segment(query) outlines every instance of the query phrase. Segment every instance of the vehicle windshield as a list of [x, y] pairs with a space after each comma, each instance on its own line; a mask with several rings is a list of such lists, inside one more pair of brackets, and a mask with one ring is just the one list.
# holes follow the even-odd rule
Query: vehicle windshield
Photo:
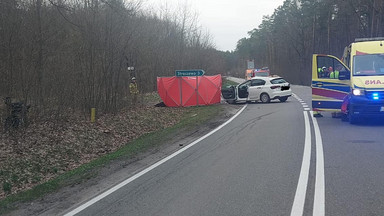
[[384, 54], [370, 54], [368, 55], [360, 55], [354, 56], [353, 71], [353, 75], [356, 76], [380, 76], [384, 75]]
[[255, 76], [266, 77], [270, 76], [269, 75], [269, 73], [267, 72], [257, 72], [256, 71]]
[[243, 83], [238, 85], [239, 88], [246, 88], [250, 86], [251, 85], [251, 81], [249, 80]]

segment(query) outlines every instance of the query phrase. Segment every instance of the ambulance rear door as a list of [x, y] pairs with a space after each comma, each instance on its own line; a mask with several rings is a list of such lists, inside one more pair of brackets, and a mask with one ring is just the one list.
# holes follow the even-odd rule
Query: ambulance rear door
[[312, 107], [313, 111], [325, 111], [340, 112], [342, 103], [344, 98], [349, 94], [351, 81], [350, 80], [350, 71], [339, 59], [335, 57], [330, 55], [326, 55], [314, 54], [312, 64]]

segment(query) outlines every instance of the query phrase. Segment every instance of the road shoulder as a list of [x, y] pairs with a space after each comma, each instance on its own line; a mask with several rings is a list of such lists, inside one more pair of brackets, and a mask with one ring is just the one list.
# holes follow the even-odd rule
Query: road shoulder
[[70, 208], [86, 201], [128, 178], [154, 163], [171, 154], [209, 132], [223, 123], [233, 116], [235, 113], [243, 107], [240, 105], [221, 104], [222, 110], [219, 115], [205, 123], [192, 129], [179, 131], [171, 137], [174, 137], [166, 143], [149, 149], [149, 150], [139, 154], [132, 158], [115, 160], [107, 165], [97, 169], [86, 181], [80, 182], [75, 185], [65, 187], [56, 192], [34, 201], [17, 205], [18, 210], [9, 213], [6, 215], [58, 215], [63, 213]]

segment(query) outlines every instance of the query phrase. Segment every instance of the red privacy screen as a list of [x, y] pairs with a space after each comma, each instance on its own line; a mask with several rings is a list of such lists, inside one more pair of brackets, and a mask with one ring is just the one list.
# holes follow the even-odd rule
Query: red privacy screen
[[221, 97], [221, 88], [222, 82], [221, 75], [216, 75], [214, 76], [185, 77], [157, 77], [157, 83], [158, 93], [166, 106], [173, 107], [184, 107], [188, 106], [205, 105], [220, 103]]

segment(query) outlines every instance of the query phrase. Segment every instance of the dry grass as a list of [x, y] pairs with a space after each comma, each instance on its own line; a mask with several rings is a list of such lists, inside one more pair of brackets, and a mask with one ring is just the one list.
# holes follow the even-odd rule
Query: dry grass
[[28, 127], [10, 131], [0, 134], [0, 200], [9, 195], [24, 191], [56, 177], [61, 174], [78, 167], [108, 153], [115, 151], [134, 139], [144, 134], [162, 129], [178, 123], [186, 110], [178, 108], [155, 107], [153, 102], [159, 98], [150, 95], [146, 100], [146, 106], [142, 105], [133, 109], [125, 109], [116, 114], [109, 114], [98, 117], [97, 122], [93, 124], [79, 116], [73, 114], [66, 118], [58, 121], [48, 118], [33, 122]]

